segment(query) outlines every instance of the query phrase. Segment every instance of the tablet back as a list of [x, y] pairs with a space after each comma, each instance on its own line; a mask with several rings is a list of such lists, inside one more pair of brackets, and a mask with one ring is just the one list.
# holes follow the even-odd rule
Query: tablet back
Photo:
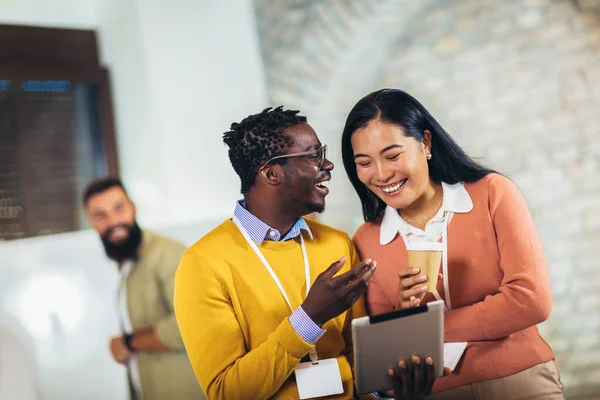
[[444, 302], [440, 300], [414, 308], [401, 310], [372, 317], [357, 318], [352, 321], [352, 328], [354, 352], [356, 375], [356, 385], [359, 395], [392, 388], [387, 373], [389, 368], [397, 369], [398, 361], [403, 358], [411, 366], [410, 357], [414, 354], [418, 354], [424, 364], [424, 357], [429, 356], [433, 359], [437, 376], [441, 376], [443, 372], [443, 349], [444, 337], [443, 320]]

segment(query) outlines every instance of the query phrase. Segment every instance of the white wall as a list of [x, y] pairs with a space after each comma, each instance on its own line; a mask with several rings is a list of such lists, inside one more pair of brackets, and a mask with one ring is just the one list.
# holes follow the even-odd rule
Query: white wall
[[224, 218], [231, 213], [235, 201], [239, 196], [239, 182], [229, 163], [221, 137], [230, 124], [266, 106], [266, 92], [252, 6], [248, 0], [230, 0], [226, 2], [179, 0], [155, 2], [129, 0], [113, 4], [113, 11], [104, 14], [100, 30], [104, 60], [112, 72], [122, 176], [137, 201], [141, 222], [165, 225], [198, 221], [216, 216]]
[[90, 29], [96, 26], [97, 7], [100, 2], [96, 0], [55, 0], [51, 1], [41, 0], [4, 0], [0, 2], [0, 24], [28, 25], [39, 26]]
[[27, 340], [27, 335], [23, 333], [23, 329], [18, 326], [10, 316], [5, 314], [0, 307], [0, 399], [34, 400], [38, 399], [38, 391], [35, 355], [32, 346], [32, 342]]
[[[239, 182], [230, 165], [220, 137], [231, 123], [266, 107], [266, 93], [251, 0], [210, 1], [172, 0], [165, 2], [142, 0], [2, 0], [0, 4], [0, 23], [9, 24], [97, 29], [101, 59], [111, 74], [121, 172], [130, 193], [137, 204], [141, 226], [164, 228], [165, 232], [190, 244], [231, 213], [239, 193]], [[91, 230], [74, 233], [0, 243], [0, 384], [7, 379], [30, 383], [2, 387], [1, 399], [90, 400], [125, 399], [124, 370], [110, 360], [106, 341], [117, 332], [115, 307], [116, 271], [104, 256], [97, 236]], [[16, 370], [17, 365], [29, 367]]]
[[199, 221], [217, 216], [224, 218], [231, 213], [235, 200], [240, 197], [238, 180], [229, 163], [221, 136], [231, 123], [260, 110], [268, 105], [253, 8], [251, 0], [206, 1], [200, 0], [145, 1], [141, 0], [58, 0], [50, 2], [39, 0], [5, 0], [0, 3], [0, 23], [90, 29], [97, 29], [101, 62], [110, 70], [121, 174], [132, 195], [137, 199], [140, 220], [144, 223], [166, 225]]
[[[108, 348], [108, 339], [119, 332], [117, 317], [116, 291], [118, 280], [116, 266], [104, 256], [100, 240], [94, 231], [88, 230], [76, 232], [0, 243], [0, 400], [125, 400], [127, 396], [125, 369], [111, 360]], [[158, 231], [189, 245], [213, 227], [216, 221], [208, 221], [203, 224], [180, 226]]]

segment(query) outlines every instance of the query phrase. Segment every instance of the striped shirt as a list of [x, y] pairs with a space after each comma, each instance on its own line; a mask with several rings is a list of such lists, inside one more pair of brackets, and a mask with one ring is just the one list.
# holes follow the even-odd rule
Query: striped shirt
[[[302, 230], [306, 231], [311, 240], [313, 238], [312, 233], [306, 221], [302, 218], [298, 218], [288, 233], [282, 238], [280, 232], [266, 224], [246, 209], [244, 200], [240, 200], [236, 204], [234, 215], [240, 222], [251, 238], [259, 245], [265, 240], [274, 241], [283, 241], [290, 240], [300, 235]], [[322, 337], [325, 331], [318, 326], [305, 312], [300, 305], [289, 317], [290, 324], [307, 343], [314, 344]]]

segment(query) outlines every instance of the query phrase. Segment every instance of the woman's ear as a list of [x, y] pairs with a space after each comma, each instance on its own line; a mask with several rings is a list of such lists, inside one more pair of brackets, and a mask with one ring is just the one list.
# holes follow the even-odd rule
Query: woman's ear
[[431, 142], [432, 138], [431, 133], [429, 130], [425, 130], [423, 136], [423, 143], [425, 154], [431, 154]]

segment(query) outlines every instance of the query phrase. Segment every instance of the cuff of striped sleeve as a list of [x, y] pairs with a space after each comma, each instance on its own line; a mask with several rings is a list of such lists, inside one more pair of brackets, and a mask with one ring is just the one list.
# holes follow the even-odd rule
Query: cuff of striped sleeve
[[369, 394], [372, 394], [370, 395], [377, 399], [392, 400], [393, 400], [393, 398], [385, 396], [386, 397], [382, 397], [379, 393], [380, 392], [374, 392]]
[[289, 322], [299, 335], [308, 343], [314, 345], [323, 336], [326, 331], [320, 328], [305, 312], [300, 305], [289, 317]]

